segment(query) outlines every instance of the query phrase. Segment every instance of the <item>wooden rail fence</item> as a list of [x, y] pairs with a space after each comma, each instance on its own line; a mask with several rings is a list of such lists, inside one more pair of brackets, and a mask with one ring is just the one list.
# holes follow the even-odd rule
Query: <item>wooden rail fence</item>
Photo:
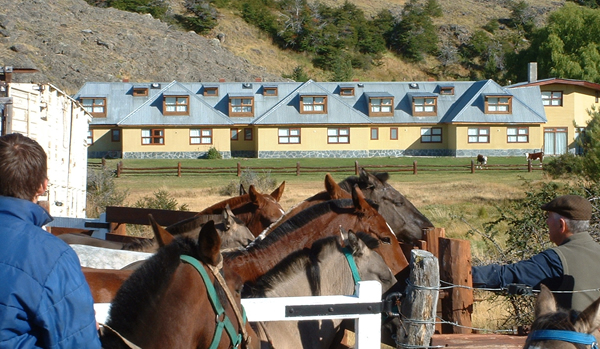
[[[179, 176], [197, 174], [224, 174], [235, 175], [239, 178], [245, 169], [255, 171], [269, 171], [270, 173], [287, 174], [294, 174], [299, 177], [302, 173], [323, 173], [346, 172], [353, 173], [358, 176], [359, 170], [359, 164], [356, 160], [354, 166], [320, 167], [308, 166], [302, 166], [298, 161], [295, 166], [267, 167], [255, 167], [243, 166], [238, 162], [236, 167], [197, 167], [183, 166], [179, 161], [177, 166], [144, 168], [140, 167], [124, 167], [122, 160], [117, 164], [116, 173], [117, 179], [123, 175], [159, 175], [163, 174]], [[538, 170], [542, 170], [542, 166], [533, 166], [530, 159], [527, 164], [496, 164], [486, 165], [482, 167], [476, 165], [475, 161], [471, 159], [470, 164], [460, 165], [419, 165], [416, 160], [410, 165], [365, 165], [361, 167], [371, 170], [386, 172], [411, 172], [414, 176], [421, 172], [465, 172], [476, 173], [476, 171], [496, 171], [500, 170], [515, 171], [525, 171], [530, 172]], [[105, 167], [106, 163], [103, 158], [102, 166]]]

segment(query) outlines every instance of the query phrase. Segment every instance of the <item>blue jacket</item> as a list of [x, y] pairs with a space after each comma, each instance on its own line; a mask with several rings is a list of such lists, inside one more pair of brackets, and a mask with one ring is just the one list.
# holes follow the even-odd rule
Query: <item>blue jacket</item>
[[89, 287], [83, 275], [77, 254], [66, 244], [40, 227], [52, 220], [45, 210], [32, 202], [16, 198], [0, 196], [0, 348], [101, 348], [96, 328], [93, 301]]

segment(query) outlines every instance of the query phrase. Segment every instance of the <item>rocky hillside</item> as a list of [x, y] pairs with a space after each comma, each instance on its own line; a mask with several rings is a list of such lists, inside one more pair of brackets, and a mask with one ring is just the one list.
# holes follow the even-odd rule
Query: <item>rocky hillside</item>
[[121, 11], [110, 8], [103, 9], [90, 6], [83, 0], [0, 0], [0, 65], [18, 68], [35, 68], [41, 73], [15, 74], [12, 81], [29, 82], [49, 82], [71, 94], [75, 92], [87, 81], [120, 81], [124, 79], [141, 82], [160, 81], [217, 81], [221, 78], [231, 81], [252, 81], [259, 77], [267, 81], [283, 81], [283, 77], [268, 72], [265, 68], [250, 64], [247, 60], [238, 57], [222, 46], [218, 39], [208, 39], [191, 32], [183, 32], [149, 16]]

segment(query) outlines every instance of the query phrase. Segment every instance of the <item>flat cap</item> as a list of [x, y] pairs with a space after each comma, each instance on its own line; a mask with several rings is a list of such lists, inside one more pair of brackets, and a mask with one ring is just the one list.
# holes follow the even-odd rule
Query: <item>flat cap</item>
[[557, 213], [566, 218], [577, 220], [590, 220], [592, 215], [592, 205], [588, 200], [578, 195], [563, 195], [565, 196], [560, 196], [549, 202], [541, 206], [541, 210], [549, 211]]

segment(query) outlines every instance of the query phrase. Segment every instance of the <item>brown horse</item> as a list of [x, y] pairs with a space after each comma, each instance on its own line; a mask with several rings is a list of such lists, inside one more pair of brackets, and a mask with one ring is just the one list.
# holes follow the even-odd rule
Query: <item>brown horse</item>
[[[220, 248], [220, 238], [212, 222], [208, 222], [203, 227], [197, 241], [184, 237], [176, 237], [139, 268], [125, 281], [112, 302], [106, 327], [102, 329], [101, 340], [104, 348], [127, 348], [122, 337], [142, 348], [209, 348], [214, 339], [220, 349], [228, 348], [239, 344], [241, 348], [258, 348], [259, 344], [255, 334], [242, 316], [240, 295], [243, 284], [242, 279], [230, 268], [222, 263]], [[218, 326], [220, 322], [225, 322], [225, 328]]]
[[226, 205], [230, 206], [232, 211], [250, 230], [254, 236], [258, 236], [261, 232], [283, 215], [284, 211], [279, 203], [285, 187], [285, 181], [270, 194], [262, 194], [257, 191], [253, 185], [248, 188], [248, 194], [233, 197], [215, 204], [201, 211], [197, 214], [217, 214], [222, 212]]
[[82, 267], [82, 270], [91, 291], [94, 303], [110, 303], [114, 298], [118, 290], [125, 281], [130, 277], [134, 270], [104, 269], [88, 268]]
[[339, 183], [340, 187], [349, 192], [353, 185], [358, 185], [363, 192], [366, 198], [374, 202], [378, 207], [378, 212], [385, 218], [396, 235], [399, 241], [411, 243], [423, 238], [423, 229], [433, 228], [433, 224], [407, 199], [399, 192], [387, 182], [390, 176], [386, 173], [370, 173], [361, 167], [358, 177], [354, 176], [349, 177]]
[[573, 310], [568, 311], [557, 308], [556, 302], [552, 293], [546, 286], [542, 284], [540, 293], [537, 299], [535, 309], [535, 314], [536, 318], [531, 327], [531, 331], [525, 344], [524, 348], [549, 349], [566, 349], [597, 348], [598, 338], [598, 330], [600, 327], [600, 298], [587, 307], [583, 312], [579, 313]]
[[[383, 293], [395, 283], [394, 276], [379, 254], [373, 251], [381, 242], [368, 234], [348, 232], [346, 240], [341, 244], [340, 237], [334, 236], [318, 240], [309, 248], [297, 251], [287, 257], [255, 283], [250, 285], [250, 297], [260, 298], [340, 295], [350, 295], [354, 293], [356, 281], [352, 272], [358, 273], [360, 281], [375, 280], [381, 282]], [[287, 321], [252, 323], [255, 330], [261, 337], [262, 347], [282, 349], [290, 348], [329, 348], [334, 340], [337, 330], [342, 320]], [[355, 267], [351, 265], [347, 257], [354, 261]]]
[[360, 189], [355, 188], [352, 192], [352, 199], [329, 200], [310, 207], [295, 215], [280, 225], [262, 240], [257, 239], [244, 250], [224, 253], [225, 263], [242, 276], [245, 282], [254, 281], [273, 267], [285, 257], [296, 250], [311, 246], [314, 241], [327, 236], [339, 235], [340, 226], [346, 230], [363, 231], [378, 239], [382, 243], [374, 250], [379, 253], [395, 275], [404, 270], [408, 265], [397, 239], [382, 216], [366, 201]]

